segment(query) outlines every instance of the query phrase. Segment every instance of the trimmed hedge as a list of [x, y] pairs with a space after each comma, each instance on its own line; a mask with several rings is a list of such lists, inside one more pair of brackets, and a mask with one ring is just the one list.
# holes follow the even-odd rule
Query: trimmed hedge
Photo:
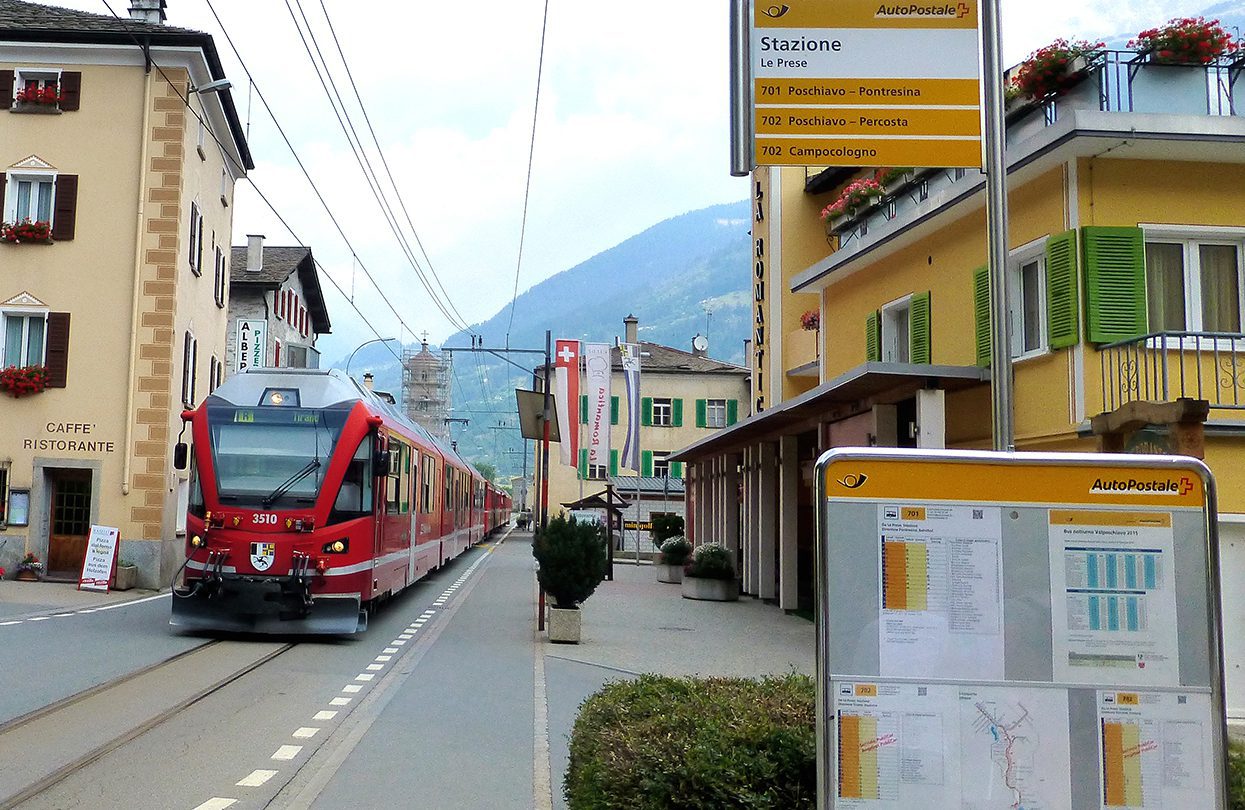
[[613, 682], [583, 702], [570, 739], [570, 761], [563, 792], [571, 810], [610, 808], [656, 810], [674, 807], [709, 810], [726, 807], [777, 810], [816, 807], [815, 689], [812, 678], [796, 674], [761, 681], [727, 678], [676, 678], [644, 674], [637, 681]]
[[1228, 769], [1228, 804], [1229, 810], [1245, 810], [1245, 743], [1233, 739], [1229, 744]]

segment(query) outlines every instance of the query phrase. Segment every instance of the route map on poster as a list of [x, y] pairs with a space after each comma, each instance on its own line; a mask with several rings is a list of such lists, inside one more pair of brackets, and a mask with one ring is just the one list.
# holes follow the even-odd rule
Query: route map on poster
[[881, 599], [879, 623], [881, 675], [900, 675], [916, 670], [931, 678], [971, 677], [985, 679], [1003, 679], [1004, 656], [1001, 534], [1000, 508], [945, 505], [908, 506], [878, 505], [878, 567]]
[[1212, 715], [1210, 696], [1205, 694], [1098, 691], [1098, 720], [1102, 808], [1179, 808], [1212, 807], [1214, 803], [1213, 755], [1205, 720]]
[[1071, 807], [1070, 775], [1066, 765], [1070, 757], [1067, 693], [1061, 689], [994, 687], [961, 687], [959, 691], [960, 713], [959, 717], [962, 810], [1058, 810]]
[[1173, 528], [1170, 514], [1150, 512], [1110, 512], [1087, 510], [1051, 510], [1049, 523], [1054, 673], [1055, 680], [1094, 684], [1179, 685]]

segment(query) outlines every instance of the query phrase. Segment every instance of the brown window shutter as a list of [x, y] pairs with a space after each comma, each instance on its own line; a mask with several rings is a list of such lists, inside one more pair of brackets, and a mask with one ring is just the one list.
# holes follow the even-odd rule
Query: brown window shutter
[[13, 103], [14, 93], [15, 71], [11, 70], [0, 70], [0, 106], [7, 108], [11, 107]]
[[60, 84], [61, 100], [58, 108], [63, 111], [74, 111], [79, 110], [80, 104], [81, 82], [81, 71], [62, 71], [60, 78]]
[[52, 312], [48, 316], [46, 354], [45, 363], [49, 373], [48, 388], [65, 388], [67, 383], [67, 372], [70, 329], [70, 313]]
[[3, 220], [3, 216], [5, 197], [8, 179], [6, 174], [0, 173], [0, 220]]
[[56, 180], [52, 232], [53, 241], [69, 241], [74, 239], [76, 225], [76, 208], [78, 192], [78, 175], [59, 174]]

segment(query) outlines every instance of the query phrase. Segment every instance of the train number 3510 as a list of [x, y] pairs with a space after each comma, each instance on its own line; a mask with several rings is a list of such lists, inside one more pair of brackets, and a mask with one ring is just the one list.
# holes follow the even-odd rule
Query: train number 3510
[[277, 525], [278, 521], [278, 517], [276, 514], [256, 513], [252, 513], [252, 521], [253, 525]]

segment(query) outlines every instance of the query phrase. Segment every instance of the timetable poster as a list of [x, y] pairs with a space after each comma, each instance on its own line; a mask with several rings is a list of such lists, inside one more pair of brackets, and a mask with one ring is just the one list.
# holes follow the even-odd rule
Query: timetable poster
[[1079, 510], [1051, 510], [1049, 523], [1054, 677], [1057, 681], [1085, 683], [1179, 686], [1176, 610], [1174, 538], [1170, 513]]
[[882, 676], [905, 676], [915, 672], [933, 678], [1004, 679], [1004, 652], [1001, 535], [1001, 510], [997, 507], [945, 505], [882, 505], [878, 506], [879, 541], [878, 546], [880, 671]]
[[1215, 805], [1212, 745], [1208, 723], [1214, 715], [1209, 694], [1198, 694], [1099, 691], [1098, 696], [1098, 722], [1101, 807], [1105, 810], [1116, 808], [1208, 808]]

